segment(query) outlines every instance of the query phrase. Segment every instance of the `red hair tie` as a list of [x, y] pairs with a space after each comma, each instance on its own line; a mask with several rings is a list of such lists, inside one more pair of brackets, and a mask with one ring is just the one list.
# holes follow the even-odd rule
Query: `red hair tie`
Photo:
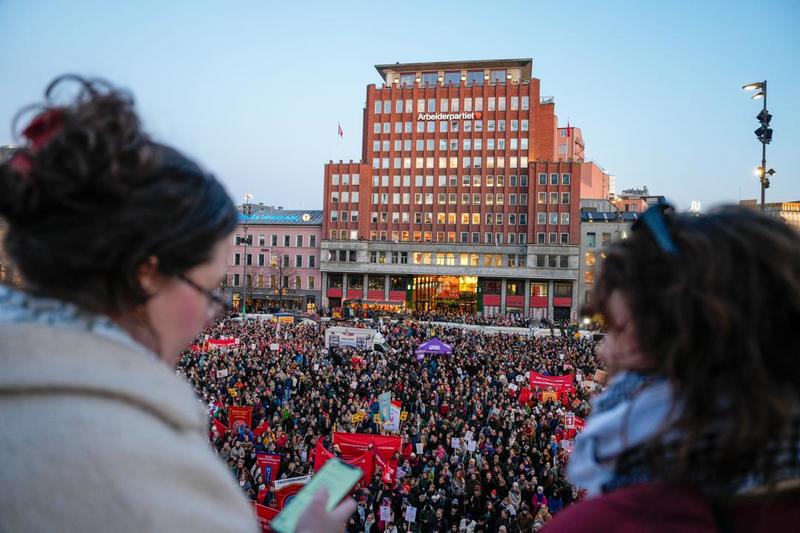
[[20, 151], [15, 154], [9, 162], [10, 167], [22, 175], [25, 180], [29, 179], [33, 164], [31, 154], [35, 154], [55, 136], [63, 130], [63, 120], [64, 114], [62, 109], [56, 108], [46, 111], [36, 116], [22, 132], [22, 135], [29, 141], [30, 147], [28, 151]]
[[44, 112], [34, 118], [22, 133], [30, 142], [32, 152], [36, 153], [48, 142], [63, 129], [63, 111], [59, 108], [55, 108]]

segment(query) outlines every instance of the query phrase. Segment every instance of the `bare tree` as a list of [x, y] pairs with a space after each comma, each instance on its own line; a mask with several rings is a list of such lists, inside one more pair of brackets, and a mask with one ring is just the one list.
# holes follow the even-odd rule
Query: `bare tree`
[[285, 254], [279, 249], [271, 252], [269, 269], [270, 277], [270, 285], [274, 293], [278, 298], [281, 310], [283, 310], [284, 304], [284, 298], [288, 295], [292, 295], [296, 293], [296, 289], [295, 278], [296, 272], [295, 268], [291, 266], [291, 255]]

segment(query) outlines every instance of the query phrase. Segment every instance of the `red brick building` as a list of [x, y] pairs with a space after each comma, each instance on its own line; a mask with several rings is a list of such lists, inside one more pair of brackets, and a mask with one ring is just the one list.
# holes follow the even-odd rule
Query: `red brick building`
[[579, 202], [582, 188], [598, 188], [584, 174], [594, 175], [592, 164], [557, 159], [557, 127], [553, 97], [542, 98], [530, 59], [377, 65], [384, 84], [367, 86], [361, 162], [330, 162], [325, 166], [322, 259], [323, 306], [338, 306], [347, 300], [359, 300], [362, 305], [384, 308], [410, 307], [418, 309], [443, 308], [486, 313], [517, 312], [539, 317], [575, 318], [580, 230]]

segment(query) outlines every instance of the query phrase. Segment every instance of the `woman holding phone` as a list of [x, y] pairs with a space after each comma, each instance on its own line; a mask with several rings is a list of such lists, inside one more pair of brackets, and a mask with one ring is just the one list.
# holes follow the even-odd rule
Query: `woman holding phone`
[[[220, 182], [180, 152], [151, 138], [142, 128], [129, 95], [102, 81], [67, 76], [56, 79], [45, 91], [45, 102], [29, 111], [32, 118], [22, 132], [25, 143], [0, 169], [0, 213], [8, 223], [4, 246], [25, 281], [21, 290], [0, 286], [0, 442], [5, 456], [0, 474], [0, 530], [17, 532], [50, 531], [164, 532], [169, 531], [258, 531], [254, 513], [232, 476], [207, 446], [208, 416], [188, 384], [173, 371], [176, 359], [202, 328], [225, 307], [217, 289], [222, 278], [237, 219], [236, 208]], [[313, 506], [311, 521], [327, 527], [344, 523], [345, 502], [337, 515]], [[57, 103], [55, 96], [65, 90], [75, 95], [66, 103]]]

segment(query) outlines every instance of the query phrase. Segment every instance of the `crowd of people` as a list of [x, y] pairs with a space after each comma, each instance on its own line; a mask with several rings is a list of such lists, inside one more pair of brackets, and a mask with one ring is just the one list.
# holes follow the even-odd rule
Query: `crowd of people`
[[[371, 416], [353, 423], [353, 415], [360, 411], [370, 412], [381, 392], [390, 391], [409, 415], [400, 428], [403, 444], [395, 482], [385, 483], [379, 470], [370, 481], [359, 484], [354, 494], [359, 506], [347, 525], [348, 531], [532, 531], [579, 496], [563, 477], [568, 453], [564, 415], [569, 411], [580, 417], [588, 415], [590, 391], [580, 387], [544, 404], [536, 393], [523, 396], [530, 370], [550, 375], [576, 374], [578, 383], [589, 380], [597, 368], [592, 341], [569, 336], [533, 338], [433, 326], [408, 319], [379, 326], [391, 349], [387, 352], [358, 352], [350, 348], [323, 348], [325, 323], [290, 325], [227, 318], [206, 329], [199, 338], [239, 338], [239, 349], [186, 352], [177, 365], [218, 420], [225, 420], [227, 406], [240, 405], [253, 407], [252, 427], [270, 427], [256, 437], [251, 430], [210, 430], [212, 444], [250, 498], [268, 506], [274, 497], [256, 462], [256, 451], [276, 452], [282, 454], [281, 477], [294, 477], [313, 472], [314, 448], [320, 436], [328, 449], [337, 450], [331, 441], [332, 431], [380, 433]], [[453, 355], [415, 358], [414, 348], [433, 335], [452, 346]], [[392, 522], [379, 520], [379, 507], [391, 501]], [[417, 521], [404, 523], [405, 506], [417, 508]], [[469, 451], [465, 435], [473, 435], [474, 451]], [[458, 449], [451, 446], [453, 436], [461, 439]]]
[[571, 322], [567, 320], [552, 320], [545, 318], [537, 319], [526, 317], [518, 313], [500, 314], [488, 316], [481, 315], [474, 313], [464, 313], [456, 311], [450, 311], [438, 309], [434, 309], [426, 311], [418, 311], [411, 314], [416, 320], [425, 321], [444, 322], [475, 325], [510, 327], [529, 327], [534, 326], [543, 327], [566, 328]]

